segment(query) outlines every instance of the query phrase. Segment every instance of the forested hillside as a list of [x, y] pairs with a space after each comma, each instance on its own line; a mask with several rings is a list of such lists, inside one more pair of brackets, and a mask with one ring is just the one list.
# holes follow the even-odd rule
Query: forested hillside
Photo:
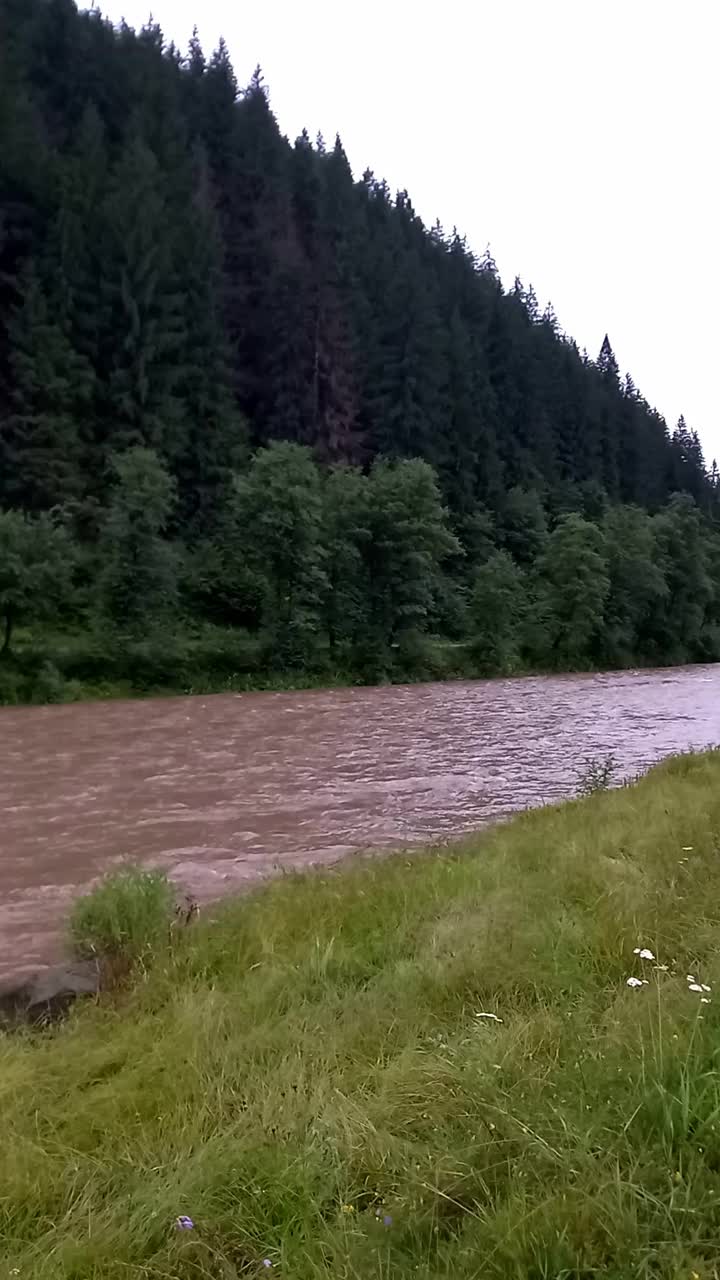
[[0, 692], [5, 698], [68, 696], [68, 681], [197, 687], [300, 670], [327, 679], [712, 659], [720, 652], [720, 547], [716, 474], [707, 474], [697, 437], [681, 420], [673, 434], [618, 366], [607, 338], [596, 360], [582, 352], [519, 281], [505, 291], [489, 253], [478, 259], [459, 234], [424, 226], [405, 191], [395, 194], [370, 171], [356, 182], [341, 143], [281, 136], [259, 71], [240, 89], [224, 44], [207, 58], [196, 39], [182, 53], [153, 24], [138, 33], [76, 10], [71, 0], [0, 0], [0, 605], [5, 627]]

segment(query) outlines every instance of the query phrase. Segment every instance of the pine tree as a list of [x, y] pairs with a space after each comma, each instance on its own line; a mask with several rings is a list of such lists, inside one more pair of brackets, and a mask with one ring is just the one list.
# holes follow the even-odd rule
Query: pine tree
[[598, 369], [605, 379], [612, 383], [616, 382], [619, 377], [619, 368], [608, 335], [604, 335], [597, 361], [597, 365]]
[[83, 485], [81, 445], [76, 424], [93, 396], [93, 376], [87, 361], [73, 350], [59, 322], [53, 319], [47, 299], [33, 266], [29, 264], [24, 273], [22, 283], [22, 301], [10, 317], [8, 329], [11, 346], [11, 393], [9, 411], [0, 425], [0, 463], [2, 467], [4, 498], [8, 505], [33, 513], [59, 506], [81, 494]]
[[192, 176], [194, 191], [184, 210], [181, 227], [184, 262], [182, 284], [184, 345], [182, 374], [175, 393], [181, 403], [184, 427], [168, 456], [178, 485], [177, 522], [187, 534], [211, 536], [234, 473], [245, 461], [247, 451], [247, 426], [237, 407], [232, 390], [231, 356], [223, 325], [222, 308], [222, 240], [213, 201], [208, 163], [203, 144], [197, 143]]
[[682, 414], [672, 435], [671, 448], [670, 481], [673, 489], [690, 493], [696, 501], [701, 502], [707, 491], [707, 482], [705, 465], [702, 448], [697, 433], [689, 429]]
[[117, 450], [140, 444], [172, 455], [183, 434], [183, 406], [177, 390], [183, 375], [185, 326], [179, 264], [173, 260], [173, 241], [167, 230], [171, 217], [163, 188], [163, 177], [156, 158], [139, 136], [135, 136], [124, 150], [110, 180], [104, 206], [105, 226], [102, 333], [98, 349], [99, 370], [105, 391], [101, 428], [108, 433], [111, 448]]

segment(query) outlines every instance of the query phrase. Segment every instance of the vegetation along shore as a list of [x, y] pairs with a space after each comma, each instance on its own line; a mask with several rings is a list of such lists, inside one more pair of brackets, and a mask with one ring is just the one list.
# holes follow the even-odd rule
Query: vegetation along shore
[[0, 1161], [0, 1270], [36, 1280], [119, 1280], [126, 1277], [229, 1280], [271, 1272], [297, 1280], [331, 1277], [607, 1277], [665, 1280], [715, 1277], [720, 1217], [720, 1081], [717, 1048], [720, 756], [710, 753], [671, 759], [631, 786], [525, 814], [458, 844], [278, 881], [167, 932], [170, 898], [157, 875], [138, 897], [109, 884], [76, 906], [71, 931], [78, 952], [113, 957], [114, 983], [53, 1028], [0, 1036], [0, 1079], [4, 1132]]

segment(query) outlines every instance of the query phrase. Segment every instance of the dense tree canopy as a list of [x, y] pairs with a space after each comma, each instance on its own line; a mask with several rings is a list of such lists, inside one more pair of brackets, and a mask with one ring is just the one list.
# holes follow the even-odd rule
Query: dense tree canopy
[[[73, 547], [58, 622], [75, 630], [126, 635], [219, 626], [254, 642], [257, 668], [336, 669], [370, 678], [401, 672], [685, 660], [717, 656], [720, 615], [717, 472], [707, 473], [697, 436], [682, 418], [673, 433], [620, 370], [608, 337], [595, 361], [579, 349], [519, 279], [506, 291], [489, 252], [478, 259], [459, 233], [424, 227], [407, 192], [394, 193], [369, 170], [356, 182], [340, 141], [283, 138], [259, 69], [241, 91], [224, 42], [208, 56], [194, 35], [184, 57], [151, 22], [139, 33], [76, 8], [72, 0], [0, 0], [0, 509], [13, 514], [0, 553], [33, 562], [33, 540], [59, 530]], [[445, 666], [419, 638], [445, 638]], [[29, 606], [32, 589], [17, 619], [49, 614]]]

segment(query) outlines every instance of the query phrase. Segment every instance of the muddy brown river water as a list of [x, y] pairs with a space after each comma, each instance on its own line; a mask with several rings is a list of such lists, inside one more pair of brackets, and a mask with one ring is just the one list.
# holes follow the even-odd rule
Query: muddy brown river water
[[672, 752], [720, 741], [720, 665], [666, 670], [365, 689], [230, 695], [0, 710], [0, 978], [31, 969], [57, 958], [61, 931], [70, 899], [100, 874], [127, 858], [162, 867], [201, 899], [215, 898], [274, 870], [333, 861], [354, 850], [453, 837], [508, 813], [572, 794], [581, 758], [614, 752], [623, 772], [634, 772]]

